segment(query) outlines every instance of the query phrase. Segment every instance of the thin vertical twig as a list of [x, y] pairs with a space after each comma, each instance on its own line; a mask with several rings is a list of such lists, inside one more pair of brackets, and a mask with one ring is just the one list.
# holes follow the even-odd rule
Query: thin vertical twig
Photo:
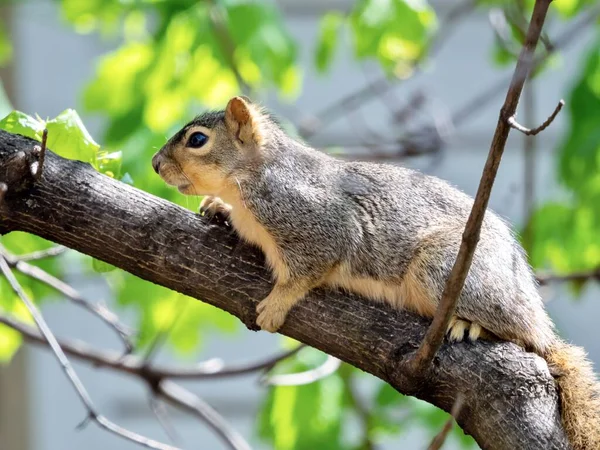
[[464, 400], [463, 396], [459, 394], [456, 399], [452, 408], [451, 413], [451, 418], [447, 421], [442, 429], [434, 438], [429, 445], [428, 450], [437, 450], [441, 449], [445, 442], [462, 408]]
[[481, 228], [491, 192], [511, 127], [509, 119], [515, 115], [522, 89], [534, 62], [534, 54], [542, 29], [551, 0], [536, 0], [525, 43], [522, 49], [503, 105], [500, 112], [496, 129], [471, 212], [468, 219], [462, 236], [462, 240], [457, 257], [443, 291], [441, 299], [433, 320], [412, 362], [412, 369], [415, 374], [422, 374], [429, 368], [430, 364], [442, 343], [466, 279], [480, 235]]

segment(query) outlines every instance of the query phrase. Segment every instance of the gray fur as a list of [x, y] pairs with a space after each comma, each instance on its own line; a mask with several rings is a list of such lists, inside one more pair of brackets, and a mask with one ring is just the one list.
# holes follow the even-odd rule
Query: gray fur
[[[400, 284], [410, 262], [420, 251], [429, 254], [438, 264], [428, 266], [421, 275], [423, 282], [433, 293], [434, 298], [439, 299], [459, 248], [464, 227], [473, 202], [471, 198], [444, 181], [409, 169], [389, 165], [340, 161], [290, 139], [278, 128], [274, 128], [272, 137], [265, 150], [265, 160], [248, 175], [247, 170], [241, 185], [242, 195], [255, 216], [276, 239], [293, 274], [317, 280], [326, 272], [337, 265], [347, 262], [354, 275]], [[458, 317], [477, 323], [502, 338], [520, 342], [542, 353], [553, 340], [554, 333], [551, 322], [544, 310], [533, 276], [522, 249], [505, 223], [491, 211], [487, 211], [481, 231], [481, 238], [456, 311]], [[421, 239], [436, 233], [440, 235], [431, 247]]]

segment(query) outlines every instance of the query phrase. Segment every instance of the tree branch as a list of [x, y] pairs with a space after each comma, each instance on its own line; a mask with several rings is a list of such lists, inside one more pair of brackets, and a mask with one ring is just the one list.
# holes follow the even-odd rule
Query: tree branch
[[546, 285], [554, 283], [577, 282], [584, 282], [590, 280], [595, 280], [600, 282], [600, 267], [595, 269], [586, 271], [575, 272], [566, 274], [562, 274], [542, 273], [536, 275], [536, 278], [540, 286]]
[[[207, 302], [238, 317], [250, 328], [255, 329], [255, 307], [271, 290], [271, 276], [264, 264], [264, 257], [257, 249], [240, 241], [230, 229], [210, 223], [189, 211], [99, 173], [86, 164], [62, 158], [47, 150], [42, 178], [34, 182], [28, 167], [34, 140], [0, 131], [0, 180], [8, 189], [0, 208], [0, 234], [25, 230], [127, 270], [135, 275]], [[488, 341], [442, 345], [431, 370], [421, 376], [410, 374], [407, 368], [427, 329], [428, 321], [414, 314], [332, 290], [316, 289], [291, 311], [280, 332], [372, 374], [389, 383], [400, 392], [418, 397], [450, 412], [458, 393], [463, 393], [465, 402], [457, 421], [466, 432], [474, 436], [482, 448], [497, 450], [520, 448], [569, 449], [561, 424], [558, 398], [554, 381], [544, 361], [535, 354], [525, 352], [514, 344]], [[125, 366], [130, 360], [127, 355], [122, 361]]]

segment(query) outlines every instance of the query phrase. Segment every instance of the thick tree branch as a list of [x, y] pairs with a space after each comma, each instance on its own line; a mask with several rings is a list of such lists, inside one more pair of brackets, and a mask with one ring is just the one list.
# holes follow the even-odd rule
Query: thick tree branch
[[[242, 243], [230, 229], [210, 223], [189, 211], [98, 173], [86, 164], [61, 158], [47, 150], [42, 178], [34, 182], [29, 170], [34, 140], [0, 131], [0, 181], [9, 187], [0, 208], [0, 234], [18, 230], [32, 233], [87, 254], [128, 271], [135, 275], [207, 302], [240, 318], [250, 328], [255, 329], [255, 307], [271, 290], [271, 277], [264, 265], [264, 257], [257, 249]], [[486, 449], [501, 450], [519, 448], [568, 449], [568, 443], [561, 425], [558, 398], [554, 381], [544, 360], [510, 343], [484, 342], [442, 345], [431, 370], [421, 376], [410, 375], [407, 368], [427, 329], [428, 321], [416, 315], [351, 295], [318, 288], [291, 311], [281, 332], [381, 378], [403, 393], [415, 396], [450, 411], [458, 395], [464, 395], [464, 405], [457, 419], [458, 423]]]

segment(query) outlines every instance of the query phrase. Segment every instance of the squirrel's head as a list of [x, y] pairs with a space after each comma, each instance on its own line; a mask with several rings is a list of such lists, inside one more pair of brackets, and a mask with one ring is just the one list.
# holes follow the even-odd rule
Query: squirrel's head
[[232, 176], [236, 170], [242, 168], [254, 159], [259, 158], [269, 124], [269, 117], [257, 106], [244, 97], [234, 97], [228, 103], [225, 111], [207, 112], [197, 117], [186, 125], [169, 140], [153, 157], [152, 164], [155, 170], [165, 182], [178, 188], [180, 192], [189, 195], [202, 195], [209, 194], [216, 195], [232, 183]]

